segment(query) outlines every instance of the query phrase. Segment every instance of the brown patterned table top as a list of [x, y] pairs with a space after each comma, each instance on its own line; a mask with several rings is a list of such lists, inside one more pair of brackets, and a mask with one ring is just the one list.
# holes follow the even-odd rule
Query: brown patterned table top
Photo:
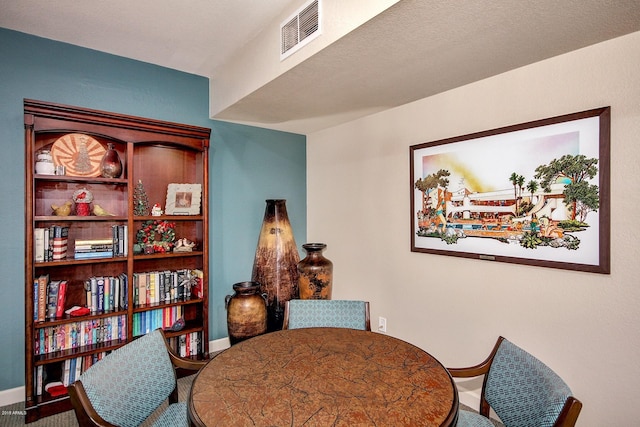
[[195, 426], [442, 426], [456, 425], [458, 406], [457, 390], [447, 370], [433, 357], [417, 347], [395, 338], [374, 332], [336, 328], [311, 328], [278, 331], [259, 336], [237, 344], [219, 354], [201, 370], [193, 383], [189, 400], [189, 416]]

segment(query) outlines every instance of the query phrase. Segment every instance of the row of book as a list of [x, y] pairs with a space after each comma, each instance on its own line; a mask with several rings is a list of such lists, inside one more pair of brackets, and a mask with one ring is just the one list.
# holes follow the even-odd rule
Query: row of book
[[169, 346], [178, 354], [182, 357], [195, 356], [203, 353], [202, 339], [202, 332], [193, 332], [191, 333], [174, 337], [168, 339]]
[[[92, 259], [101, 258], [120, 257], [128, 255], [128, 225], [113, 225], [111, 228], [111, 237], [107, 238], [89, 239], [75, 239], [73, 251], [75, 259]], [[34, 262], [47, 262], [65, 259], [67, 257], [68, 247], [69, 226], [52, 225], [49, 227], [38, 227], [34, 229]]]
[[202, 270], [196, 269], [181, 269], [174, 271], [156, 271], [136, 273], [133, 274], [134, 297], [134, 303], [136, 307], [154, 303], [182, 301], [190, 299], [193, 296], [201, 298], [203, 291], [202, 286], [203, 274]]
[[127, 336], [127, 324], [125, 315], [121, 315], [89, 320], [53, 326], [38, 329], [35, 336], [34, 349], [34, 354], [39, 355], [48, 354], [53, 352], [83, 347], [85, 346], [106, 343], [113, 340], [126, 340]]
[[79, 378], [80, 374], [84, 372], [90, 367], [105, 357], [110, 352], [102, 352], [66, 360], [62, 362], [44, 365], [40, 365], [35, 368], [34, 379], [35, 393], [39, 396], [45, 394], [56, 396], [60, 394], [58, 391], [62, 385], [65, 389], [62, 394], [66, 393], [66, 388], [77, 379]]
[[[107, 351], [73, 358], [62, 361], [44, 365], [40, 365], [35, 368], [34, 379], [35, 393], [39, 396], [48, 394], [54, 397], [66, 393], [66, 388], [78, 379], [82, 373], [101, 360], [112, 351]], [[202, 332], [193, 332], [186, 334], [174, 337], [168, 339], [169, 346], [178, 354], [182, 357], [196, 356], [202, 354], [203, 350]]]
[[44, 321], [47, 319], [61, 318], [64, 313], [68, 283], [66, 280], [55, 280], [49, 281], [49, 274], [44, 274], [35, 279], [33, 285], [34, 304], [33, 317], [35, 321]]
[[[157, 303], [182, 301], [187, 300], [194, 296], [202, 298], [202, 271], [197, 269], [183, 269], [175, 271], [158, 271], [139, 273], [134, 273], [133, 279], [135, 306]], [[105, 313], [128, 309], [128, 292], [129, 282], [126, 274], [122, 273], [117, 276], [93, 276], [85, 281], [84, 289], [86, 296], [86, 306], [91, 313]], [[45, 274], [38, 277], [33, 283], [34, 303], [33, 319], [40, 322], [50, 319], [59, 319], [64, 317], [68, 280], [49, 280], [49, 275]]]
[[67, 252], [69, 226], [52, 225], [46, 228], [40, 227], [34, 229], [34, 262], [44, 262], [65, 259]]
[[133, 314], [133, 337], [144, 335], [158, 328], [167, 329], [173, 326], [178, 320], [183, 318], [184, 313], [183, 306], [173, 306], [160, 309], [138, 312]]
[[106, 276], [92, 277], [85, 282], [85, 288], [87, 307], [91, 313], [100, 313], [112, 311], [125, 310], [128, 306], [128, 277], [124, 272], [117, 276]]
[[[128, 305], [128, 284], [127, 275], [123, 273], [118, 276], [106, 277], [92, 277], [85, 282], [86, 304], [91, 313], [103, 313], [112, 311], [125, 310]], [[68, 284], [68, 280], [49, 280], [49, 274], [44, 274], [35, 279], [33, 284], [34, 302], [33, 319], [40, 322], [50, 319], [59, 319], [64, 317]]]

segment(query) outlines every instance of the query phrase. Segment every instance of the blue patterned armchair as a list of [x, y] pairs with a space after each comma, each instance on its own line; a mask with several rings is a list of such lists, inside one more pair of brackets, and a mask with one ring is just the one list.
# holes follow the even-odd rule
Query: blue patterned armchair
[[583, 404], [571, 395], [571, 391], [565, 382], [547, 366], [533, 356], [504, 338], [500, 336], [490, 355], [484, 362], [470, 368], [448, 368], [453, 377], [474, 377], [485, 374], [480, 403], [480, 415], [473, 412], [460, 410], [457, 427], [494, 427], [488, 416], [491, 407], [506, 427], [574, 427]]
[[168, 346], [163, 331], [158, 329], [135, 340], [116, 350], [84, 372], [79, 379], [67, 388], [78, 422], [80, 426], [112, 426], [131, 427], [141, 425], [167, 398], [170, 402], [167, 408], [158, 418], [153, 425], [171, 427], [188, 426], [187, 402], [178, 402], [176, 376], [174, 366], [190, 370], [199, 370], [207, 362], [184, 359], [177, 356]]
[[364, 301], [340, 300], [302, 300], [296, 299], [285, 302], [284, 322], [283, 329], [295, 329], [309, 327], [338, 327], [365, 330], [370, 331], [369, 303]]

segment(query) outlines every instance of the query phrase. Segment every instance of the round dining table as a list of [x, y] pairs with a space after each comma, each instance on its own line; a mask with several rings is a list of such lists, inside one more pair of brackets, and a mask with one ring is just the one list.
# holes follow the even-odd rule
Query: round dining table
[[430, 354], [415, 346], [397, 338], [374, 332], [342, 328], [304, 328], [272, 332], [237, 343], [214, 357], [197, 375], [193, 382], [188, 402], [190, 425], [198, 426], [456, 426], [458, 413], [458, 394], [454, 381], [444, 366]]

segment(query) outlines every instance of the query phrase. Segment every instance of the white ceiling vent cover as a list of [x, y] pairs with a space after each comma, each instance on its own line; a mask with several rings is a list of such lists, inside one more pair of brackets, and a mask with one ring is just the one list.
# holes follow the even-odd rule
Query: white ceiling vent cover
[[313, 0], [308, 2], [281, 24], [281, 44], [280, 59], [282, 60], [301, 48], [317, 37], [321, 33], [320, 20], [320, 0]]

